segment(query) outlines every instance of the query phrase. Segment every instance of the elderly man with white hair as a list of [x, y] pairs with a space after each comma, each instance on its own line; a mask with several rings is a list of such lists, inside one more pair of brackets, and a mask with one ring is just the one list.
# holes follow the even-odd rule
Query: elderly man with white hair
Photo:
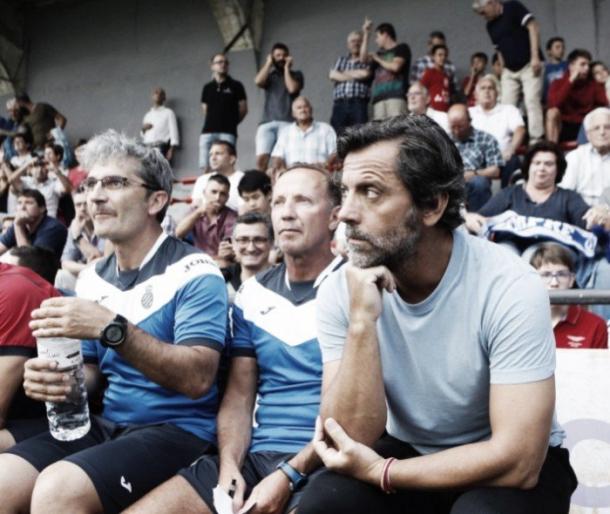
[[469, 108], [472, 124], [477, 129], [492, 134], [498, 141], [502, 155], [506, 164], [501, 169], [502, 188], [507, 185], [513, 172], [520, 167], [520, 162], [516, 154], [517, 149], [522, 145], [525, 135], [525, 123], [519, 111], [514, 105], [498, 103], [498, 89], [496, 80], [493, 75], [487, 75], [478, 80], [475, 90], [475, 97], [476, 105]]
[[568, 166], [560, 186], [564, 188], [575, 190], [591, 205], [598, 205], [603, 190], [610, 187], [610, 109], [606, 107], [600, 107], [590, 112], [584, 119], [583, 123], [589, 142], [580, 146], [566, 156]]
[[421, 83], [421, 82], [417, 81], [411, 84], [407, 93], [407, 103], [409, 114], [424, 114], [433, 120], [449, 134], [449, 129], [448, 116], [446, 112], [441, 111], [434, 109], [430, 106], [430, 96], [427, 88]]

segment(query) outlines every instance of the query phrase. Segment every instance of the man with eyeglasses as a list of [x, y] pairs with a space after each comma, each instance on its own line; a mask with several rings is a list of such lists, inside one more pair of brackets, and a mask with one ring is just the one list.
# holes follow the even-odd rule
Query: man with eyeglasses
[[[83, 340], [86, 382], [93, 392], [107, 382], [103, 395], [103, 414], [91, 417], [91, 431], [78, 440], [67, 442], [55, 441], [48, 432], [22, 441], [0, 456], [0, 494], [3, 512], [78, 513], [119, 512], [198, 457], [215, 450], [217, 402], [216, 374], [226, 335], [227, 297], [223, 277], [211, 259], [191, 246], [164, 234], [160, 224], [169, 203], [173, 179], [170, 166], [159, 152], [111, 130], [92, 139], [84, 149], [84, 165], [90, 172], [85, 182], [87, 204], [97, 236], [109, 239], [115, 253], [82, 270], [76, 289], [77, 297], [49, 299], [32, 312], [30, 326], [35, 337], [64, 337]], [[24, 386], [27, 395], [36, 400], [63, 402], [70, 388], [67, 375], [57, 370], [56, 362], [35, 358], [25, 363]]]
[[212, 142], [219, 140], [227, 141], [236, 147], [237, 139], [237, 126], [245, 117], [248, 111], [246, 93], [242, 83], [234, 79], [228, 74], [229, 68], [229, 62], [227, 56], [222, 53], [216, 53], [211, 60], [212, 80], [204, 85], [201, 96], [201, 106], [205, 120], [199, 140], [199, 167], [204, 172], [208, 171], [209, 161], [209, 153]]
[[[556, 344], [557, 348], [608, 348], [608, 332], [606, 322], [600, 317], [584, 309], [578, 305], [551, 305], [551, 316]], [[554, 290], [571, 289], [575, 282], [575, 268], [574, 259], [570, 251], [558, 244], [552, 243], [544, 243], [539, 246], [532, 256], [530, 263], [538, 272], [545, 285], [550, 291]]]
[[[320, 402], [322, 365], [316, 330], [315, 308], [318, 289], [342, 263], [341, 258], [334, 258], [331, 249], [332, 234], [337, 225], [336, 214], [340, 200], [339, 190], [325, 170], [308, 165], [296, 165], [279, 176], [273, 192], [272, 217], [276, 239], [285, 256], [283, 264], [266, 270], [245, 281], [236, 297], [232, 312], [231, 364], [226, 391], [218, 415], [219, 457], [203, 457], [147, 496], [127, 512], [131, 514], [206, 513], [214, 512], [213, 488], [218, 484], [226, 493], [232, 491], [233, 512], [266, 513], [294, 513], [308, 477], [319, 465], [310, 443]], [[252, 429], [252, 417], [256, 402], [256, 426]]]
[[226, 280], [230, 301], [234, 298], [235, 294], [246, 280], [269, 267], [269, 257], [273, 244], [273, 228], [269, 216], [256, 212], [250, 212], [239, 216], [236, 220], [231, 241], [233, 258], [234, 262], [220, 268]]

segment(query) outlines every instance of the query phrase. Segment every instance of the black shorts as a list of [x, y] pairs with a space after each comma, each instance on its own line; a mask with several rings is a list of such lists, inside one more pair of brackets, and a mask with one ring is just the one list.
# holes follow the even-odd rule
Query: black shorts
[[[208, 507], [213, 513], [217, 514], [213, 502], [213, 489], [218, 484], [219, 470], [219, 460], [217, 455], [203, 456], [186, 469], [182, 469], [178, 474], [186, 479], [197, 492]], [[290, 453], [267, 451], [261, 451], [247, 454], [242, 469], [242, 475], [246, 483], [245, 500], [249, 496], [253, 488], [263, 479], [275, 471], [278, 464], [283, 461], [291, 459], [295, 454]], [[285, 509], [286, 514], [298, 506], [302, 489], [292, 494], [292, 495]], [[320, 468], [308, 476], [308, 480], [317, 475], [324, 468]]]
[[91, 421], [91, 430], [81, 439], [69, 442], [58, 441], [47, 432], [24, 441], [6, 451], [28, 461], [39, 471], [62, 459], [75, 464], [85, 471], [94, 485], [106, 513], [120, 512], [154, 488], [170, 478], [179, 470], [204, 454], [214, 453], [216, 449], [214, 445], [182, 429], [170, 424], [121, 427], [100, 417], [92, 416]]
[[46, 417], [27, 419], [16, 419], [12, 420], [10, 419], [6, 422], [5, 429], [10, 433], [17, 443], [25, 440], [45, 432], [48, 432], [49, 428], [48, 421]]

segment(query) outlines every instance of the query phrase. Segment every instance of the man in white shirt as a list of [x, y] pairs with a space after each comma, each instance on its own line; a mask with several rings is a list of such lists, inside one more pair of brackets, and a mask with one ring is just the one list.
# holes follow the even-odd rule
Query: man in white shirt
[[584, 119], [583, 123], [589, 142], [580, 146], [566, 156], [568, 165], [560, 186], [578, 192], [590, 206], [600, 203], [600, 197], [604, 189], [610, 187], [610, 109], [606, 107], [599, 107], [588, 114]]
[[152, 91], [152, 107], [145, 115], [142, 123], [141, 135], [145, 145], [157, 147], [166, 158], [171, 161], [175, 150], [179, 145], [179, 135], [175, 113], [170, 109], [164, 105], [166, 98], [166, 94], [163, 88], [157, 87]]
[[192, 191], [191, 198], [198, 202], [202, 197], [205, 188], [210, 177], [215, 174], [220, 174], [224, 176], [229, 180], [230, 184], [229, 198], [226, 205], [231, 209], [237, 212], [243, 203], [238, 190], [238, 186], [244, 175], [243, 171], [235, 169], [237, 159], [235, 146], [231, 143], [223, 140], [216, 140], [211, 145], [209, 153], [209, 172], [202, 175], [196, 180]]
[[292, 114], [295, 121], [281, 130], [278, 139], [272, 152], [272, 167], [276, 170], [286, 169], [296, 163], [304, 163], [317, 165], [326, 168], [336, 153], [336, 134], [333, 128], [327, 123], [314, 121], [312, 106], [308, 99], [303, 96], [299, 96], [292, 102]]
[[430, 102], [430, 97], [427, 88], [422, 84], [417, 81], [412, 83], [407, 92], [407, 106], [410, 114], [424, 114], [436, 122], [445, 132], [449, 133], [449, 128], [448, 117], [446, 112], [439, 111], [429, 106]]
[[472, 124], [477, 129], [492, 134], [498, 141], [502, 155], [506, 164], [501, 169], [502, 188], [507, 185], [513, 172], [520, 167], [520, 162], [516, 154], [517, 149], [522, 145], [525, 134], [525, 123], [518, 109], [510, 104], [501, 104], [497, 102], [498, 94], [496, 79], [492, 75], [487, 75], [478, 80], [475, 91], [476, 105], [469, 108]]

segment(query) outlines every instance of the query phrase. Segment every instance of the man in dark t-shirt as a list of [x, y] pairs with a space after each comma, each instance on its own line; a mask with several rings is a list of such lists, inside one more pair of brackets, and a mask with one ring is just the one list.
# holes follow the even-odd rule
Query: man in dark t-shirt
[[372, 26], [372, 21], [367, 18], [363, 25], [364, 35], [360, 52], [361, 59], [372, 64], [373, 74], [373, 79], [371, 91], [371, 98], [373, 106], [373, 119], [378, 120], [408, 113], [405, 95], [408, 88], [408, 75], [411, 63], [411, 52], [409, 46], [403, 43], [397, 43], [395, 28], [389, 23], [382, 23], [375, 29], [375, 40], [378, 47], [377, 53], [367, 53], [368, 41]]
[[204, 85], [201, 96], [201, 105], [205, 121], [199, 141], [199, 166], [204, 172], [208, 170], [209, 151], [212, 143], [216, 140], [226, 140], [236, 147], [237, 127], [247, 114], [247, 101], [245, 89], [242, 83], [234, 79], [228, 74], [229, 66], [228, 58], [222, 52], [213, 56], [211, 60], [211, 66], [213, 77], [211, 81]]
[[39, 191], [31, 189], [24, 189], [19, 193], [17, 212], [14, 224], [0, 238], [0, 256], [14, 246], [35, 246], [48, 249], [54, 253], [58, 260], [60, 260], [67, 237], [67, 229], [62, 223], [47, 215], [45, 198]]
[[474, 9], [487, 20], [487, 30], [504, 66], [501, 78], [502, 104], [517, 105], [522, 93], [527, 114], [530, 143], [541, 139], [544, 134], [543, 115], [541, 101], [543, 82], [543, 56], [540, 50], [539, 35], [539, 25], [527, 8], [517, 0], [502, 2], [498, 0], [476, 0], [473, 5]]
[[265, 99], [263, 117], [256, 133], [256, 169], [263, 171], [267, 169], [269, 159], [281, 129], [287, 126], [293, 121], [292, 112], [292, 103], [299, 95], [304, 86], [304, 78], [303, 73], [292, 69], [293, 59], [286, 45], [278, 42], [273, 45], [271, 52], [267, 57], [265, 63], [258, 72], [255, 78], [255, 84], [260, 88], [265, 90]]

